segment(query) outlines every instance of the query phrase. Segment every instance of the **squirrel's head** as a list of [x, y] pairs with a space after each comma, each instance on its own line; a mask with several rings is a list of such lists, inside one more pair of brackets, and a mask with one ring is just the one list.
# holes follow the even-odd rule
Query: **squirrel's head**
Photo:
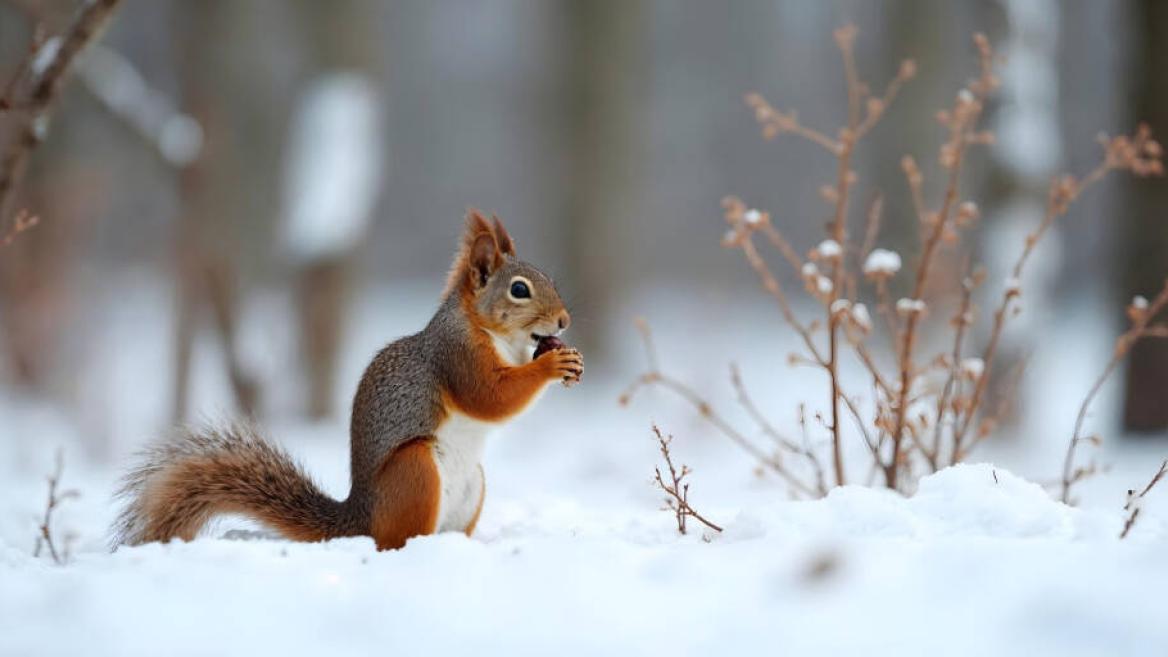
[[570, 325], [570, 317], [552, 279], [538, 268], [517, 258], [513, 241], [498, 218], [494, 216], [489, 220], [473, 208], [467, 215], [465, 229], [447, 286], [447, 294], [459, 294], [462, 306], [475, 326], [489, 333], [501, 358], [513, 365], [529, 362], [540, 337], [559, 334]]

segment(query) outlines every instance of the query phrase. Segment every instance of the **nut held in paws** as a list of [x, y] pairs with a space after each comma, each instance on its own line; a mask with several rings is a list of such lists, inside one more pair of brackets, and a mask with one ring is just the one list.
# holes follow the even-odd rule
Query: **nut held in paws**
[[543, 354], [549, 351], [562, 349], [566, 346], [564, 342], [557, 337], [553, 336], [544, 336], [540, 338], [534, 353], [533, 358], [537, 358]]

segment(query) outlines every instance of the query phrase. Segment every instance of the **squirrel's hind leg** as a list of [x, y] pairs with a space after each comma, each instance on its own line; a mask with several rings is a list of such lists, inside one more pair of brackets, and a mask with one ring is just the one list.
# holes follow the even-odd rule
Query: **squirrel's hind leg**
[[369, 529], [379, 550], [401, 548], [410, 537], [432, 534], [436, 530], [441, 499], [441, 481], [438, 468], [433, 452], [433, 437], [420, 437], [412, 440], [397, 448], [383, 463], [375, 480], [374, 502]]

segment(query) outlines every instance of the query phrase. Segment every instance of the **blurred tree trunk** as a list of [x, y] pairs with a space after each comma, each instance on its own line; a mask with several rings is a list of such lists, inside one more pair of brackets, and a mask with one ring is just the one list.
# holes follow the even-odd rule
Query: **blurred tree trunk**
[[[294, 250], [301, 359], [308, 386], [304, 410], [310, 418], [320, 419], [332, 416], [335, 410], [336, 372], [356, 257], [372, 217], [364, 216], [361, 228], [362, 235], [351, 243], [338, 248], [304, 245]], [[375, 3], [365, 0], [336, 0], [329, 2], [303, 0], [295, 5], [299, 20], [302, 43], [306, 44], [308, 71], [303, 81], [297, 102], [300, 112], [311, 102], [313, 85], [329, 76], [360, 74], [362, 79], [378, 69], [378, 45], [373, 28], [376, 24]], [[292, 152], [284, 158], [313, 157], [312, 153]], [[283, 207], [283, 220], [287, 225], [292, 208]], [[298, 193], [285, 189], [285, 205]], [[330, 216], [318, 216], [312, 222], [326, 222], [336, 219]], [[369, 147], [381, 149], [381, 142]], [[298, 144], [295, 134], [290, 141]], [[368, 136], [379, 141], [379, 135]]]
[[[1001, 0], [995, 7], [1001, 20], [984, 22], [1003, 26], [987, 34], [1006, 63], [998, 67], [1002, 84], [988, 124], [997, 139], [989, 153], [991, 160], [988, 175], [973, 197], [979, 199], [983, 214], [993, 219], [984, 224], [981, 248], [990, 276], [989, 291], [994, 295], [1000, 294], [999, 284], [1007, 278], [1028, 233], [1041, 222], [1045, 207], [1047, 185], [1056, 172], [1063, 152], [1059, 127], [1059, 79], [1058, 72], [1060, 5], [1054, 0]], [[1003, 336], [991, 371], [987, 404], [991, 416], [1000, 425], [1014, 426], [1021, 419], [1018, 412], [1030, 406], [1026, 387], [1018, 385], [1041, 322], [1055, 311], [1054, 300], [1059, 274], [1059, 258], [1052, 255], [1053, 250], [1042, 249], [1035, 254], [1023, 279], [1026, 292], [1025, 312], [1011, 319], [1011, 328]], [[988, 327], [989, 308], [982, 310]], [[1057, 240], [1063, 236], [1056, 234], [1049, 237]]]
[[257, 382], [246, 372], [237, 353], [238, 304], [236, 299], [237, 271], [233, 253], [238, 241], [232, 227], [239, 201], [234, 184], [225, 184], [235, 165], [229, 100], [224, 92], [226, 65], [222, 55], [230, 49], [230, 39], [222, 39], [236, 6], [221, 0], [205, 0], [176, 7], [179, 19], [177, 59], [184, 112], [195, 118], [202, 128], [202, 145], [198, 157], [180, 171], [180, 211], [176, 248], [177, 313], [176, 324], [176, 353], [173, 410], [174, 420], [186, 419], [194, 340], [202, 317], [210, 313], [222, 346], [225, 368], [239, 412], [249, 415], [255, 414], [259, 394]]
[[[565, 190], [568, 200], [564, 252], [577, 289], [584, 298], [576, 317], [608, 318], [636, 286], [637, 247], [630, 243], [628, 227], [636, 215], [641, 169], [646, 139], [639, 129], [636, 110], [650, 93], [641, 86], [649, 43], [647, 15], [650, 9], [640, 0], [600, 0], [567, 4], [569, 32], [566, 80], [577, 80], [579, 86], [565, 97], [571, 98], [568, 132], [577, 138], [570, 147], [575, 159]], [[574, 330], [584, 350], [601, 357], [604, 343], [597, 332], [604, 327], [583, 325]]]
[[[1126, 180], [1121, 225], [1124, 233], [1120, 249], [1121, 263], [1120, 288], [1124, 305], [1137, 293], [1150, 297], [1161, 288], [1168, 271], [1168, 187], [1162, 178]], [[1134, 120], [1147, 122], [1162, 143], [1168, 135], [1168, 86], [1163, 78], [1168, 67], [1168, 4], [1160, 0], [1140, 0], [1134, 13], [1135, 50], [1133, 57], [1136, 70], [1131, 83], [1136, 93], [1132, 110]], [[1122, 426], [1129, 431], [1162, 431], [1168, 427], [1168, 340], [1146, 340], [1136, 345], [1128, 358]]]
[[[969, 36], [959, 34], [944, 20], [947, 7], [938, 3], [920, 3], [909, 0], [898, 0], [887, 5], [882, 13], [885, 50], [880, 75], [871, 79], [874, 88], [878, 93], [887, 79], [895, 74], [902, 59], [913, 59], [917, 64], [917, 74], [872, 136], [874, 143], [861, 151], [860, 156], [874, 159], [869, 153], [877, 153], [882, 159], [869, 164], [872, 186], [884, 196], [884, 205], [880, 244], [900, 251], [909, 263], [910, 255], [919, 249], [919, 228], [905, 178], [899, 163], [902, 156], [911, 155], [919, 162], [932, 168], [942, 133], [935, 119], [936, 112], [948, 102], [960, 79], [952, 76], [954, 56], [964, 56], [965, 52], [954, 53], [954, 44]], [[857, 200], [865, 211], [871, 198], [857, 195]], [[895, 281], [907, 286], [909, 281]]]

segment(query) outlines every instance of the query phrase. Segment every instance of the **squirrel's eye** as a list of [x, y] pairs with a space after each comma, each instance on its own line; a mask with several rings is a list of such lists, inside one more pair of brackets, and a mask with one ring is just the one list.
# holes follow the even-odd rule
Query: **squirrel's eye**
[[530, 289], [526, 283], [522, 281], [514, 281], [511, 285], [510, 290], [510, 294], [513, 298], [520, 299], [527, 299], [531, 297]]

